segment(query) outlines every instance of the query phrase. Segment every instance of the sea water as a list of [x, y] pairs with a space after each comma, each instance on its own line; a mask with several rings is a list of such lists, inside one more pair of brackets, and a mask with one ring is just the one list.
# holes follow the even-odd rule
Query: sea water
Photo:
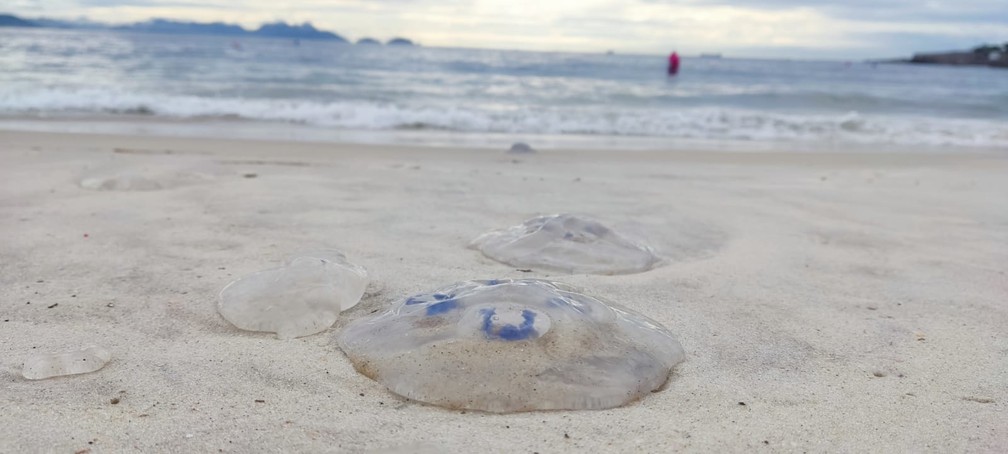
[[242, 136], [259, 134], [282, 139], [355, 140], [362, 137], [396, 137], [418, 143], [432, 142], [430, 136], [470, 145], [487, 143], [485, 137], [498, 137], [503, 150], [518, 137], [537, 148], [580, 138], [582, 144], [610, 144], [616, 137], [640, 144], [786, 143], [812, 147], [862, 145], [1008, 147], [1008, 70], [976, 67], [950, 67], [860, 62], [683, 57], [680, 75], [670, 78], [665, 73], [666, 56], [513, 51], [454, 48], [364, 46], [319, 41], [208, 36], [171, 36], [104, 31], [1, 28], [0, 33], [0, 128], [37, 128], [39, 122], [68, 130], [91, 130], [110, 121], [143, 118], [146, 131]]

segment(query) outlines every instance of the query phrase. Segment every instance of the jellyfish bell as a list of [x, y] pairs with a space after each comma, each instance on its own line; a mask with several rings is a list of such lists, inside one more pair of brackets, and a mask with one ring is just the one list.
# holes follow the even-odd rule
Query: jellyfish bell
[[103, 347], [92, 345], [79, 350], [47, 354], [37, 354], [26, 360], [23, 366], [22, 376], [31, 380], [36, 380], [71, 375], [90, 373], [101, 369], [111, 360], [111, 353]]
[[275, 332], [280, 339], [301, 337], [317, 333], [329, 328], [338, 318], [341, 311], [351, 308], [360, 301], [368, 282], [367, 273], [363, 268], [348, 261], [344, 255], [337, 251], [326, 250], [301, 253], [287, 260], [284, 266], [250, 274], [232, 282], [219, 293], [218, 310], [223, 317], [238, 328], [253, 331]]
[[522, 154], [535, 153], [536, 150], [526, 143], [522, 142], [514, 142], [508, 151], [509, 153]]
[[634, 312], [580, 292], [564, 284], [532, 279], [464, 282], [399, 301], [385, 312], [351, 322], [340, 334], [337, 341], [359, 372], [387, 386], [393, 392], [408, 398], [449, 408], [499, 412], [550, 410], [602, 409], [624, 405], [664, 386], [674, 366], [685, 358], [682, 348], [673, 335], [658, 323]]
[[555, 214], [531, 218], [519, 225], [486, 233], [473, 240], [469, 247], [480, 250], [487, 257], [512, 266], [550, 269], [570, 273], [607, 274], [626, 274], [647, 271], [659, 263], [660, 259], [649, 246], [629, 238], [586, 216], [570, 214]]
[[218, 164], [199, 159], [187, 159], [177, 156], [166, 159], [148, 156], [143, 162], [115, 162], [86, 172], [78, 181], [79, 186], [84, 189], [99, 191], [154, 191], [208, 182], [231, 173]]

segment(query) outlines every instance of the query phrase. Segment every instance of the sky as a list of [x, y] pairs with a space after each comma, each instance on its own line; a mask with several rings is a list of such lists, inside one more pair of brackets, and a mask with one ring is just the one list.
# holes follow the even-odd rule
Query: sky
[[966, 0], [948, 1], [914, 0], [439, 0], [3, 0], [0, 10], [28, 17], [79, 18], [122, 24], [159, 17], [206, 22], [223, 21], [253, 28], [266, 21], [308, 22], [353, 40], [363, 37], [388, 38], [401, 35], [428, 46], [465, 47], [553, 51], [646, 53], [659, 55], [674, 49], [683, 54], [718, 53], [733, 57], [806, 58], [844, 59], [905, 57], [915, 52], [966, 49], [982, 43], [1008, 43], [1008, 0]]

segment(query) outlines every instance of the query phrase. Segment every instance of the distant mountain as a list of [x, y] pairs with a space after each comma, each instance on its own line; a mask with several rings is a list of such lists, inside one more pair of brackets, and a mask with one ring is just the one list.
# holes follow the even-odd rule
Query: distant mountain
[[307, 22], [301, 25], [291, 25], [281, 22], [276, 23], [264, 24], [257, 30], [251, 33], [254, 35], [268, 37], [278, 37], [287, 38], [306, 39], [329, 40], [343, 42], [349, 42], [340, 35], [330, 32], [317, 30], [314, 26]]
[[236, 36], [248, 35], [250, 32], [237, 25], [221, 23], [220, 22], [212, 23], [183, 22], [164, 19], [153, 19], [148, 21], [128, 25], [109, 27], [116, 30], [139, 32], [171, 34], [200, 34], [213, 35]]
[[45, 18], [38, 18], [30, 20], [39, 27], [44, 28], [80, 29], [107, 29], [111, 28], [107, 24], [81, 19], [71, 21]]
[[356, 44], [363, 45], [380, 45], [383, 44], [379, 41], [375, 39], [371, 38], [360, 38], [356, 43]]
[[394, 46], [413, 46], [415, 45], [411, 40], [403, 38], [397, 37], [388, 41], [387, 45]]
[[5, 27], [35, 27], [39, 26], [35, 22], [26, 20], [13, 15], [5, 14], [0, 14], [0, 26]]
[[82, 29], [102, 29], [143, 33], [232, 36], [237, 37], [266, 37], [311, 40], [323, 40], [347, 43], [345, 38], [335, 33], [316, 29], [312, 24], [307, 22], [300, 25], [292, 25], [282, 22], [264, 24], [252, 32], [238, 25], [218, 22], [211, 23], [189, 22], [158, 18], [142, 22], [124, 25], [111, 25], [85, 20], [70, 21], [42, 18], [29, 20], [8, 14], [0, 14], [0, 27], [32, 27]]

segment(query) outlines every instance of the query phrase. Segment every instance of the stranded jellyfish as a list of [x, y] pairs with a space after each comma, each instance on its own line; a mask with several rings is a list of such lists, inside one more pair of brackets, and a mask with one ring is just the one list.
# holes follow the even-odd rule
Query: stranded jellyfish
[[517, 142], [512, 145], [508, 151], [510, 153], [523, 154], [530, 153], [534, 153], [537, 151], [528, 144], [523, 142]]
[[511, 412], [545, 410], [603, 409], [624, 405], [664, 386], [674, 365], [685, 359], [683, 349], [670, 332], [649, 318], [574, 290], [566, 285], [542, 280], [490, 280], [465, 282], [402, 300], [385, 312], [349, 323], [337, 340], [359, 372], [387, 386], [392, 392], [416, 400], [453, 409], [468, 409], [492, 412]]
[[80, 350], [69, 352], [36, 355], [28, 359], [24, 364], [22, 374], [25, 378], [35, 380], [61, 376], [88, 373], [99, 370], [107, 364], [111, 357], [110, 351], [97, 346], [90, 346]]
[[311, 335], [329, 328], [336, 320], [340, 312], [356, 305], [362, 296], [368, 282], [367, 273], [363, 268], [349, 262], [342, 253], [335, 251], [322, 251], [314, 253], [301, 254], [290, 260], [284, 266], [250, 274], [232, 282], [220, 292], [218, 310], [225, 319], [240, 329], [255, 331], [275, 332], [278, 338], [286, 339]]
[[225, 173], [220, 167], [210, 163], [177, 158], [170, 160], [156, 159], [152, 158], [145, 161], [145, 165], [115, 164], [89, 172], [80, 179], [79, 184], [82, 188], [100, 191], [154, 191], [203, 182], [211, 180]]
[[572, 273], [607, 274], [626, 274], [646, 271], [654, 267], [660, 260], [649, 247], [629, 239], [592, 219], [572, 214], [556, 214], [532, 218], [519, 225], [486, 233], [473, 240], [470, 246], [479, 250], [488, 257], [513, 266], [543, 268]]
[[81, 178], [80, 185], [84, 189], [115, 191], [151, 191], [163, 189], [164, 187], [163, 183], [154, 178], [149, 177], [137, 174], [114, 174], [116, 175], [98, 176], [92, 176]]

